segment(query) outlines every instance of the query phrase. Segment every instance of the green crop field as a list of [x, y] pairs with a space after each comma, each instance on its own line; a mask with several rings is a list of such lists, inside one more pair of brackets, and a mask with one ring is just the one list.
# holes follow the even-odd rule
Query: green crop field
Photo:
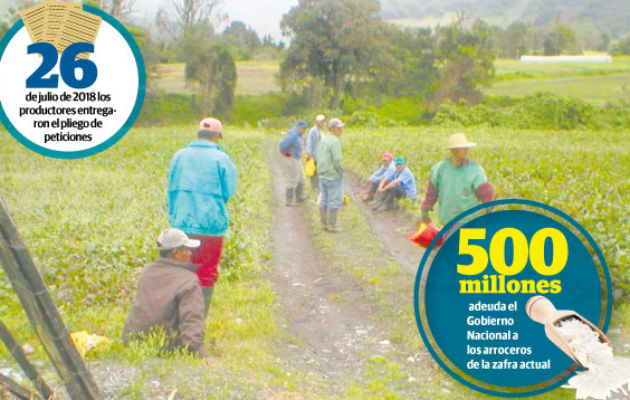
[[[207, 323], [207, 340], [213, 343], [211, 353], [218, 361], [210, 368], [185, 356], [176, 359], [156, 357], [159, 347], [135, 346], [123, 347], [119, 339], [123, 323], [132, 301], [139, 268], [157, 257], [156, 236], [168, 226], [165, 204], [168, 162], [173, 153], [194, 139], [194, 128], [134, 129], [117, 145], [103, 153], [86, 159], [69, 161], [46, 158], [26, 150], [5, 131], [0, 130], [2, 196], [7, 202], [16, 224], [51, 290], [70, 331], [84, 330], [111, 338], [116, 342], [110, 349], [88, 358], [94, 375], [122, 376], [105, 398], [159, 398], [148, 383], [158, 378], [165, 387], [178, 388], [178, 398], [200, 399], [210, 392], [227, 399], [234, 385], [243, 399], [266, 392], [270, 386], [293, 387], [300, 374], [290, 373], [270, 355], [271, 341], [280, 335], [273, 306], [275, 294], [267, 278], [267, 231], [269, 190], [263, 133], [230, 130], [230, 138], [223, 142], [240, 170], [239, 191], [230, 204], [232, 215], [231, 234], [225, 244], [222, 263], [222, 277], [213, 297], [213, 311]], [[3, 320], [22, 343], [28, 343], [35, 347], [34, 359], [43, 364], [46, 359], [2, 270], [0, 270], [0, 310]], [[46, 376], [54, 382], [54, 371], [48, 366]], [[0, 345], [0, 359], [7, 357], [6, 349]], [[99, 372], [105, 362], [114, 370]], [[193, 380], [197, 384], [181, 384]]]
[[[188, 399], [210, 398], [324, 399], [316, 392], [330, 384], [299, 370], [277, 355], [275, 344], [287, 337], [286, 324], [277, 307], [278, 296], [271, 281], [269, 225], [271, 221], [269, 161], [265, 154], [266, 143], [273, 138], [259, 131], [227, 128], [224, 146], [239, 168], [239, 191], [229, 206], [232, 222], [221, 265], [221, 273], [206, 330], [212, 361], [210, 366], [188, 356], [158, 357], [159, 346], [152, 342], [124, 347], [118, 338], [134, 293], [139, 268], [156, 257], [155, 236], [167, 225], [165, 205], [166, 172], [170, 156], [194, 137], [194, 126], [134, 129], [113, 148], [87, 159], [70, 161], [45, 158], [25, 149], [3, 130], [0, 135], [2, 193], [71, 331], [84, 330], [114, 339], [112, 347], [87, 356], [89, 366], [109, 398], [140, 399], [160, 398], [177, 388], [177, 398]], [[472, 154], [485, 168], [499, 198], [519, 197], [545, 202], [570, 214], [588, 229], [603, 250], [614, 278], [616, 304], [612, 323], [619, 333], [610, 335], [613, 340], [626, 340], [630, 308], [627, 303], [628, 279], [630, 218], [626, 206], [630, 193], [630, 157], [625, 150], [630, 146], [629, 132], [553, 132], [482, 128], [465, 130], [468, 136], [479, 144]], [[408, 158], [422, 193], [430, 166], [445, 156], [441, 148], [450, 131], [438, 126], [430, 129], [404, 128], [373, 129], [349, 128], [342, 137], [347, 168], [363, 177], [378, 165], [380, 152], [388, 150]], [[378, 358], [368, 355], [370, 369], [364, 382], [359, 376], [350, 380], [348, 389], [334, 398], [349, 399], [380, 398], [403, 399], [412, 397], [395, 395], [397, 389], [416, 390], [420, 397], [487, 399], [454, 382], [438, 369], [421, 369], [431, 380], [410, 384], [398, 363]], [[55, 375], [5, 278], [0, 271], [0, 308], [3, 320], [23, 342], [36, 348], [32, 358], [45, 367], [45, 378], [55, 383]], [[396, 294], [403, 283], [412, 284], [412, 276], [403, 274], [395, 263], [384, 270], [382, 259], [372, 260], [366, 256], [365, 264], [353, 265], [352, 273], [368, 280], [364, 289], [379, 297], [387, 287]], [[410, 348], [425, 353], [412, 321], [409, 303], [397, 296], [395, 306], [384, 301], [383, 318], [395, 317], [388, 324], [404, 361]], [[374, 239], [358, 208], [350, 206], [341, 219], [359, 240], [371, 243]], [[351, 262], [327, 250], [331, 242], [322, 247], [323, 257], [346, 267]], [[570, 399], [573, 392], [558, 388], [540, 399]], [[403, 202], [408, 211], [417, 215], [418, 203]], [[0, 358], [8, 357], [5, 349], [0, 349]], [[450, 395], [440, 392], [447, 383]]]
[[612, 63], [588, 63], [584, 62], [570, 63], [525, 63], [515, 59], [496, 59], [495, 64], [496, 74], [499, 79], [507, 79], [510, 77], [519, 78], [546, 78], [557, 77], [580, 76], [606, 75], [617, 74], [630, 74], [630, 57], [625, 56], [621, 57], [614, 57]]
[[[630, 293], [630, 217], [627, 212], [626, 204], [630, 196], [630, 153], [620, 150], [630, 148], [630, 132], [564, 131], [560, 132], [515, 130], [500, 128], [478, 128], [463, 131], [478, 145], [472, 152], [472, 158], [478, 160], [486, 170], [490, 181], [495, 187], [498, 198], [521, 198], [539, 201], [560, 209], [574, 218], [588, 230], [602, 248], [615, 280], [615, 286]], [[421, 194], [426, 185], [430, 166], [448, 155], [442, 149], [449, 134], [453, 133], [442, 127], [427, 128], [381, 129], [376, 130], [354, 129], [344, 134], [344, 144], [350, 168], [365, 176], [378, 166], [380, 154], [386, 150], [410, 159], [410, 167], [417, 177]], [[419, 204], [410, 204], [411, 209], [419, 213]]]
[[496, 74], [496, 81], [485, 92], [486, 94], [516, 97], [521, 97], [541, 92], [546, 92], [581, 99], [596, 105], [602, 105], [609, 101], [630, 100], [630, 57], [616, 57], [612, 63], [552, 63], [548, 64], [528, 63], [522, 63], [517, 60], [500, 59], [495, 62]]

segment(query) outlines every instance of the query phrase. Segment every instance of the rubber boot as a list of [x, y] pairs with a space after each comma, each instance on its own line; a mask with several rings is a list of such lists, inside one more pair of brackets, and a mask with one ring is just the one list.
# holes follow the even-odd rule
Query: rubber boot
[[338, 210], [328, 210], [328, 216], [327, 221], [328, 221], [326, 231], [334, 233], [343, 231], [337, 226], [337, 218]]
[[320, 220], [323, 229], [327, 230], [327, 210], [329, 210], [325, 207], [320, 207], [319, 210]]
[[368, 194], [362, 199], [364, 202], [368, 202], [374, 200], [374, 196], [378, 187], [378, 185], [376, 185], [373, 183], [371, 183], [370, 189]]
[[319, 192], [319, 181], [317, 173], [310, 178], [311, 185], [314, 192]]
[[385, 195], [381, 193], [381, 194], [375, 196], [375, 198], [372, 204], [372, 208], [375, 210], [376, 210], [381, 207], [384, 203], [384, 197]]
[[300, 183], [296, 186], [295, 191], [296, 202], [300, 203], [304, 201], [308, 198], [308, 195], [307, 195], [303, 193], [304, 185], [303, 183]]
[[375, 210], [378, 211], [387, 211], [394, 208], [395, 199], [392, 193], [386, 193], [383, 199], [382, 204]]
[[286, 191], [286, 206], [291, 207], [289, 206], [294, 206], [297, 204], [294, 199], [294, 188], [287, 188]]

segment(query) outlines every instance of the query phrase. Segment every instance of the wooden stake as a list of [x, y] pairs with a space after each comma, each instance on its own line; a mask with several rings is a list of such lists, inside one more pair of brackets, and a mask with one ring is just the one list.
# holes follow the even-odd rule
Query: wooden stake
[[[39, 395], [30, 391], [19, 384], [10, 378], [0, 374], [0, 388], [6, 387], [10, 394], [16, 397], [21, 400], [29, 400], [42, 399]], [[2, 395], [1, 391], [0, 395]]]
[[74, 346], [68, 332], [49, 291], [33, 261], [10, 216], [4, 201], [0, 196], [0, 260], [9, 279], [24, 308], [33, 328], [65, 386], [70, 397], [74, 400], [101, 400], [102, 396], [83, 360]]
[[0, 319], [0, 338], [5, 344], [11, 354], [25, 374], [33, 383], [44, 399], [51, 399], [53, 396], [53, 391], [46, 383], [36, 369], [27, 358], [22, 348], [18, 343], [2, 321]]

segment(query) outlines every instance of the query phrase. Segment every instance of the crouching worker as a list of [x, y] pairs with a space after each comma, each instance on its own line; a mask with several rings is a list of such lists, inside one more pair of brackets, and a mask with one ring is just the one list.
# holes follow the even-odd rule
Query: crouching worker
[[395, 171], [388, 177], [381, 181], [378, 192], [383, 194], [381, 202], [376, 208], [377, 211], [386, 211], [392, 209], [398, 208], [397, 201], [404, 197], [411, 198], [415, 197], [417, 193], [417, 189], [414, 176], [407, 166], [406, 161], [404, 157], [397, 157], [394, 161]]
[[141, 272], [133, 305], [122, 332], [123, 341], [127, 343], [131, 338], [137, 338], [150, 333], [153, 328], [162, 328], [170, 338], [167, 350], [182, 347], [202, 358], [207, 355], [204, 346], [204, 326], [205, 312], [204, 301], [198, 277], [195, 272], [200, 267], [192, 262], [194, 249], [199, 247], [201, 241], [189, 239], [185, 233], [180, 230], [171, 228], [162, 232], [158, 239], [160, 258], [155, 262], [146, 266]]
[[392, 161], [393, 157], [392, 153], [386, 152], [381, 156], [382, 163], [381, 167], [372, 173], [371, 175], [367, 180], [370, 185], [370, 189], [367, 195], [362, 200], [366, 202], [374, 200], [374, 197], [377, 191], [382, 180], [387, 178], [394, 173], [395, 169], [394, 165]]

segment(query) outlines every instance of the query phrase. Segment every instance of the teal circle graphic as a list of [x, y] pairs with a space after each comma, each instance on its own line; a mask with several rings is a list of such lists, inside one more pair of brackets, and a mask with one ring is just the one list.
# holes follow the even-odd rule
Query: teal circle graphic
[[[574, 220], [560, 211], [541, 203], [525, 200], [497, 200], [478, 206], [461, 214], [443, 228], [425, 253], [418, 269], [414, 291], [414, 305], [417, 324], [426, 347], [442, 368], [461, 383], [482, 393], [505, 397], [519, 397], [535, 395], [554, 389], [565, 383], [579, 366], [546, 338], [543, 325], [530, 319], [526, 314], [525, 305], [530, 298], [537, 295], [545, 295], [558, 309], [575, 311], [606, 332], [612, 310], [612, 286], [610, 276], [601, 252], [589, 234]], [[532, 237], [543, 228], [545, 233], [553, 229], [566, 239], [566, 265], [554, 275], [541, 274], [541, 262], [532, 263], [531, 251], [541, 254], [544, 267], [551, 265], [557, 253], [562, 258], [562, 246], [548, 238], [532, 250]], [[466, 269], [480, 253], [490, 254], [490, 243], [497, 232], [507, 232], [510, 227], [520, 238], [519, 252], [515, 251], [515, 239], [509, 238], [494, 246], [485, 268]], [[502, 262], [507, 266], [524, 265], [523, 269], [510, 276], [501, 269]], [[523, 209], [502, 209], [479, 216], [480, 210], [512, 206]], [[446, 234], [446, 241], [433, 253], [436, 242]], [[497, 258], [498, 248], [503, 249], [504, 254]], [[483, 237], [470, 238], [483, 232]]]
[[[136, 62], [139, 82], [137, 96], [131, 113], [125, 122], [117, 132], [104, 142], [90, 148], [78, 151], [61, 151], [49, 149], [34, 143], [19, 132], [9, 119], [4, 110], [0, 101], [0, 121], [14, 138], [23, 145], [29, 149], [42, 155], [54, 158], [65, 159], [75, 159], [82, 158], [94, 155], [104, 151], [119, 141], [130, 129], [140, 114], [146, 93], [146, 74], [144, 60], [137, 44], [127, 29], [116, 19], [102, 10], [91, 6], [83, 5], [83, 10], [96, 15], [100, 17], [118, 31], [128, 44], [134, 56]], [[10, 41], [24, 26], [23, 20], [18, 20], [7, 32], [0, 42], [0, 59], [1, 59]]]

